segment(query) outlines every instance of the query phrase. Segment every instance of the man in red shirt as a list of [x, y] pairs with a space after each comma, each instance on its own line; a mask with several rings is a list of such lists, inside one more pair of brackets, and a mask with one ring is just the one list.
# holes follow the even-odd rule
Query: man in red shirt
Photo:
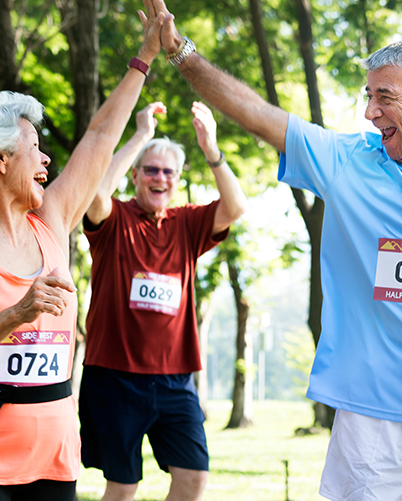
[[[87, 344], [80, 398], [83, 466], [101, 468], [108, 483], [102, 501], [124, 501], [132, 500], [142, 476], [141, 446], [144, 434], [148, 435], [156, 459], [161, 469], [170, 473], [172, 481], [167, 501], [195, 501], [200, 500], [207, 481], [208, 458], [202, 413], [191, 373], [201, 369], [194, 299], [194, 280], [197, 258], [226, 238], [230, 224], [244, 213], [246, 201], [238, 181], [219, 150], [216, 138], [216, 124], [211, 112], [203, 103], [194, 102], [192, 109], [198, 142], [215, 176], [221, 199], [205, 206], [168, 207], [178, 185], [185, 157], [181, 146], [166, 139], [153, 139], [156, 124], [155, 113], [166, 113], [163, 103], [152, 103], [137, 115], [137, 132], [129, 142], [117, 152], [98, 192], [84, 219], [84, 228], [90, 243], [93, 261], [92, 272], [92, 299], [87, 321]], [[136, 188], [136, 197], [124, 203], [111, 197], [121, 179], [135, 159], [132, 180]]]

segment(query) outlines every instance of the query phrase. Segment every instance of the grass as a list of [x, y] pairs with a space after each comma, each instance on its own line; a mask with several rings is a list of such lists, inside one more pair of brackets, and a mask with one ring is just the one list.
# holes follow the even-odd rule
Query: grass
[[[205, 424], [210, 455], [210, 473], [208, 485], [203, 497], [203, 501], [317, 501], [325, 499], [318, 494], [319, 484], [330, 434], [326, 430], [317, 435], [299, 437], [294, 434], [295, 428], [311, 426], [313, 419], [311, 404], [307, 402], [280, 402], [276, 401], [254, 402], [254, 410], [253, 425], [243, 429], [223, 430], [228, 421], [230, 413], [230, 402], [220, 401], [209, 401], [208, 406], [208, 419]], [[169, 487], [170, 479], [169, 475], [160, 471], [152, 455], [152, 451], [146, 439], [143, 446], [144, 464], [144, 480], [140, 482], [136, 495], [136, 501], [161, 501], [165, 499]], [[103, 495], [105, 483], [101, 472], [94, 469], [85, 470], [83, 467], [77, 487], [79, 501], [99, 501]], [[288, 461], [288, 500], [286, 496], [286, 489], [285, 460]]]

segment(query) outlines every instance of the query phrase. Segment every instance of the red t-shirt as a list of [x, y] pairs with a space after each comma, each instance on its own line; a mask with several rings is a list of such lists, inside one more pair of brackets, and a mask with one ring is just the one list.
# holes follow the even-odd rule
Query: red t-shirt
[[189, 205], [166, 210], [164, 216], [156, 222], [151, 220], [134, 199], [124, 203], [113, 198], [113, 212], [96, 231], [84, 231], [89, 241], [93, 260], [92, 269], [92, 297], [87, 319], [87, 337], [85, 365], [95, 365], [127, 372], [149, 374], [172, 374], [187, 373], [200, 370], [201, 366], [194, 299], [194, 277], [197, 258], [226, 238], [228, 229], [217, 235], [211, 236], [217, 201], [205, 206]]

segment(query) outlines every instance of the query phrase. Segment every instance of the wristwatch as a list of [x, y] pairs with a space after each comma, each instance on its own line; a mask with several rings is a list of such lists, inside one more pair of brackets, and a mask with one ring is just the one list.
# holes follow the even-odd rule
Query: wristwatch
[[226, 160], [226, 159], [222, 151], [220, 151], [220, 156], [219, 160], [215, 162], [211, 162], [206, 159], [207, 164], [212, 168], [216, 168], [223, 164]]
[[180, 65], [192, 52], [196, 52], [196, 47], [194, 43], [187, 37], [182, 37], [185, 42], [183, 47], [178, 53], [176, 52], [167, 55], [166, 58], [172, 65], [176, 66]]

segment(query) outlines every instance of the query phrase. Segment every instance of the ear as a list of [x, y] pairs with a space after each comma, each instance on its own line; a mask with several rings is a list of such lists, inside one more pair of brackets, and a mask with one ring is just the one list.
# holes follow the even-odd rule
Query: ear
[[0, 156], [0, 173], [5, 175], [7, 170], [6, 165], [7, 167], [7, 156], [5, 153], [1, 153]]
[[137, 186], [138, 171], [135, 166], [134, 168], [133, 166], [132, 171], [132, 181], [134, 186]]

